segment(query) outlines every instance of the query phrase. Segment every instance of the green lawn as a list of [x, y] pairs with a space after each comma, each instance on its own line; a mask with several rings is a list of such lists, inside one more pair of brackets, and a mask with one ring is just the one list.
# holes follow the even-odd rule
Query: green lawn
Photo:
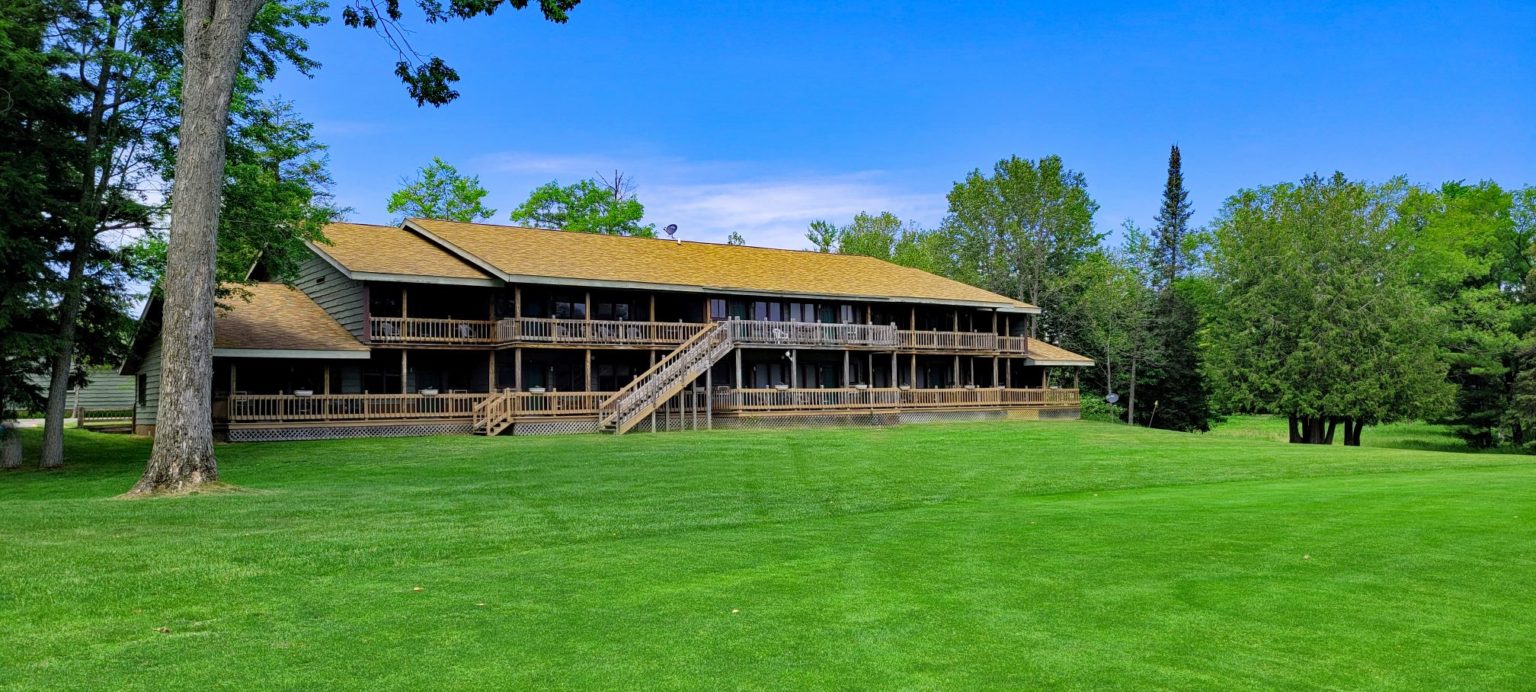
[[221, 472], [249, 492], [146, 501], [112, 500], [135, 480], [149, 446], [142, 440], [72, 430], [67, 471], [0, 474], [0, 686], [180, 688], [758, 688], [1175, 687], [1530, 688], [1536, 657], [1536, 460], [1524, 456], [1284, 445], [1240, 430], [1194, 436], [1086, 422], [1016, 423], [862, 429], [489, 439], [465, 437], [222, 446]]

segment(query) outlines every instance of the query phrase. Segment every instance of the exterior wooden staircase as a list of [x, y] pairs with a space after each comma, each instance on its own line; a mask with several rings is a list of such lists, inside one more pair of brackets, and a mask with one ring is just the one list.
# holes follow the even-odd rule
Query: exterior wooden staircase
[[508, 390], [493, 395], [475, 405], [472, 411], [472, 433], [489, 436], [499, 435], [514, 423], [515, 402], [514, 393]]
[[717, 322], [710, 325], [685, 342], [600, 405], [598, 419], [600, 431], [622, 435], [654, 412], [668, 400], [679, 393], [733, 349], [735, 343], [727, 323]]

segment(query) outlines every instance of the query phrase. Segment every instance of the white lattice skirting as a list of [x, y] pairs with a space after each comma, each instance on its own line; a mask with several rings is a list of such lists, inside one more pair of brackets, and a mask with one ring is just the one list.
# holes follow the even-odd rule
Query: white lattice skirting
[[317, 427], [271, 428], [230, 428], [227, 434], [230, 442], [288, 441], [333, 439], [366, 437], [403, 437], [454, 434], [468, 434], [472, 431], [468, 422], [444, 422], [415, 424], [405, 423], [384, 425]]

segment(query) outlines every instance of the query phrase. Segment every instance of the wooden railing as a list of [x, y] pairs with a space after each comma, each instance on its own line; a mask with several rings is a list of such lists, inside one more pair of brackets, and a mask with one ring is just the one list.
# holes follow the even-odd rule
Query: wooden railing
[[874, 325], [745, 320], [733, 320], [724, 323], [728, 326], [733, 340], [739, 344], [811, 347], [875, 346], [896, 346], [896, 329], [889, 325]]
[[[466, 344], [525, 343], [631, 346], [677, 346], [699, 333], [706, 325], [697, 323], [537, 318], [504, 318], [498, 321], [421, 318], [371, 317], [370, 332], [374, 344]], [[725, 321], [736, 344], [815, 348], [867, 347], [876, 348], [897, 348], [910, 351], [1027, 353], [1027, 338], [972, 332], [902, 330], [890, 325], [873, 325], [746, 320]]]
[[955, 351], [994, 351], [998, 349], [1000, 336], [989, 333], [957, 332], [908, 330], [900, 330], [899, 335], [899, 346], [904, 349], [918, 350]]
[[470, 320], [427, 318], [371, 317], [370, 322], [370, 338], [375, 343], [467, 344], [494, 344], [494, 322], [487, 320]]
[[999, 336], [997, 339], [997, 350], [1003, 353], [1012, 354], [1027, 354], [1028, 338], [1021, 336]]
[[830, 389], [722, 389], [716, 394], [714, 406], [716, 412], [868, 410], [911, 410], [1054, 406], [1070, 406], [1079, 404], [1078, 390], [1073, 389], [893, 389], [889, 388], [873, 389], [844, 388]]
[[618, 434], [623, 433], [706, 370], [734, 347], [730, 329], [723, 327], [724, 323], [714, 323], [692, 337], [600, 404], [598, 424]]
[[292, 395], [252, 395], [238, 394], [230, 396], [228, 404], [229, 420], [233, 423], [265, 422], [351, 421], [418, 419], [467, 419], [471, 417], [475, 406], [491, 395], [486, 393], [448, 393], [428, 396], [420, 394], [341, 394], [302, 396]]
[[505, 318], [496, 322], [496, 339], [501, 342], [520, 342], [586, 345], [679, 345], [706, 327], [697, 323], [535, 318]]

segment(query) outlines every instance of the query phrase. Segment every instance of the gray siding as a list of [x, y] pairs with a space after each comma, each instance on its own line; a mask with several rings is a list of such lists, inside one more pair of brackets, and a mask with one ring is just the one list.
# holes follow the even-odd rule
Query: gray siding
[[146, 381], [145, 402], [142, 406], [135, 406], [134, 425], [155, 425], [158, 408], [158, 398], [160, 386], [162, 361], [161, 350], [161, 338], [157, 335], [151, 345], [147, 350], [137, 373], [144, 375]]
[[317, 256], [312, 256], [302, 264], [295, 285], [358, 339], [363, 340], [366, 327], [364, 323], [364, 291], [361, 283], [348, 278], [326, 261]]
[[[66, 396], [66, 409], [70, 411], [76, 408], [77, 394], [80, 401], [87, 409], [124, 409], [132, 407], [135, 393], [133, 376], [118, 375], [114, 369], [96, 369], [89, 372], [87, 384], [79, 389], [71, 389]], [[46, 391], [50, 382], [46, 375], [27, 376], [28, 381]]]

